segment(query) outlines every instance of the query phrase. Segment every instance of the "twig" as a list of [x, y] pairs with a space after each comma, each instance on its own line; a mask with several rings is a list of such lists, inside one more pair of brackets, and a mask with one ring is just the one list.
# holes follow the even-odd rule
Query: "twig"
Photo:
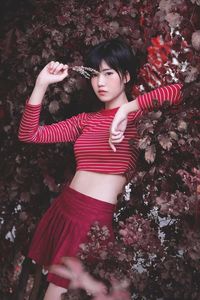
[[96, 74], [100, 73], [96, 70], [89, 67], [79, 66], [72, 66], [74, 67], [69, 67], [69, 69], [73, 69], [72, 70], [77, 72], [84, 76], [86, 79], [90, 79], [93, 74]]

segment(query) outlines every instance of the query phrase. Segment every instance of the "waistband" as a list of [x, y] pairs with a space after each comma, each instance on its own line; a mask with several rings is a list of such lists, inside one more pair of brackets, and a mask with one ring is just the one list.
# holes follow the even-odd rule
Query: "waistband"
[[112, 220], [112, 218], [116, 208], [116, 206], [117, 205], [106, 202], [100, 200], [84, 194], [80, 192], [75, 190], [68, 186], [65, 186], [59, 197], [59, 201], [62, 208], [62, 211], [66, 214], [72, 216], [76, 218], [85, 218], [91, 221], [92, 220]]

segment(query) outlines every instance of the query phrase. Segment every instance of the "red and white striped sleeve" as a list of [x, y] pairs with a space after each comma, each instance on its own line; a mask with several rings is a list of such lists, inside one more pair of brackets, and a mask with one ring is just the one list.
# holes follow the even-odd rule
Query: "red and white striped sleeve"
[[45, 143], [68, 142], [73, 142], [77, 139], [80, 134], [82, 130], [83, 122], [86, 117], [86, 113], [82, 113], [72, 117], [66, 120], [55, 123], [51, 125], [47, 125], [39, 126], [39, 120], [41, 108], [41, 105], [32, 105], [26, 102], [25, 110], [22, 117], [19, 129], [18, 137], [21, 141], [25, 142], [38, 143]]
[[[182, 94], [181, 90], [183, 85], [181, 84], [174, 84], [170, 85], [158, 88], [145, 94], [141, 95], [137, 97], [138, 103], [141, 110], [151, 110], [154, 108], [160, 107], [166, 101], [170, 101], [168, 102], [172, 105], [178, 105], [182, 100]], [[158, 100], [156, 101], [154, 103], [154, 100]]]

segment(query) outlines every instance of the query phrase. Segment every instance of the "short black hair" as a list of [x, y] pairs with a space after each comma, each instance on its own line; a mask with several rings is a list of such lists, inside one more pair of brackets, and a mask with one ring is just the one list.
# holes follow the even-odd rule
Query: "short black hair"
[[94, 69], [99, 71], [102, 60], [103, 60], [113, 69], [121, 76], [125, 76], [129, 71], [130, 77], [130, 85], [136, 80], [137, 67], [137, 63], [136, 56], [132, 49], [126, 42], [119, 38], [115, 38], [101, 42], [98, 44], [92, 47], [86, 57], [85, 62], [85, 66], [90, 67]]

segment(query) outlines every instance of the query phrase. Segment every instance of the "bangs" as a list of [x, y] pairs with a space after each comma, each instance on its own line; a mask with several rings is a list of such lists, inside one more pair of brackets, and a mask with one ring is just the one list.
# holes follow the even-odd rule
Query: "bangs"
[[132, 49], [119, 39], [112, 39], [114, 40], [110, 40], [102, 42], [94, 46], [89, 52], [85, 60], [85, 66], [100, 71], [100, 68], [102, 61], [106, 61], [105, 62], [109, 67], [113, 69], [118, 73], [120, 77], [124, 76], [127, 72], [128, 71], [132, 80], [135, 77], [136, 63], [135, 57], [132, 51]]
[[117, 57], [114, 52], [113, 49], [96, 49], [96, 51], [93, 51], [88, 58], [86, 62], [86, 66], [90, 67], [98, 71], [100, 71], [100, 68], [102, 61], [105, 61], [108, 66], [113, 69], [119, 73], [122, 73], [122, 69], [119, 67], [120, 63], [117, 58]]

